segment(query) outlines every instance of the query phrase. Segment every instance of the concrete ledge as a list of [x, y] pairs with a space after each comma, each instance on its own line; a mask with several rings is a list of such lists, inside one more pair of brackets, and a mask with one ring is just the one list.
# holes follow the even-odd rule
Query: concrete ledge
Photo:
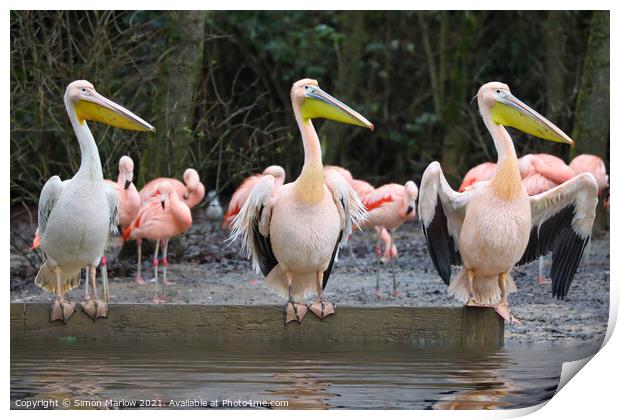
[[10, 309], [11, 339], [35, 339], [67, 337], [86, 339], [122, 340], [155, 338], [190, 339], [203, 339], [217, 341], [272, 341], [296, 343], [363, 342], [429, 344], [464, 345], [468, 346], [483, 345], [502, 346], [504, 339], [504, 322], [493, 309], [472, 307], [337, 307], [336, 315], [321, 321], [309, 311], [301, 325], [294, 323], [284, 326], [282, 308], [273, 306], [211, 305], [171, 304], [164, 305], [144, 304], [110, 304], [110, 318], [93, 321], [79, 309], [65, 325], [61, 321], [49, 322], [50, 303], [12, 303]]

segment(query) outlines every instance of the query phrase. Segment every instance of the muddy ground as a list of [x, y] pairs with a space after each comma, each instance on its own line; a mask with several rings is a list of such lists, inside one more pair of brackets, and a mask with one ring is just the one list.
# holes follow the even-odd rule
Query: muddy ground
[[[593, 238], [590, 253], [581, 263], [567, 298], [561, 302], [551, 297], [551, 285], [537, 285], [538, 263], [533, 263], [512, 273], [519, 291], [511, 296], [511, 303], [514, 314], [523, 321], [523, 325], [506, 325], [506, 342], [519, 343], [566, 340], [573, 341], [602, 341], [606, 331], [609, 309], [609, 235], [603, 234]], [[393, 268], [398, 285], [399, 296], [392, 296], [392, 267], [379, 266], [374, 251], [375, 237], [372, 231], [355, 234], [349, 245], [343, 249], [326, 287], [326, 296], [338, 305], [453, 306], [461, 305], [447, 294], [445, 286], [432, 266], [419, 224], [415, 222], [402, 226], [395, 235], [399, 256]], [[284, 300], [265, 287], [262, 276], [251, 272], [249, 261], [240, 256], [238, 244], [226, 245], [227, 233], [202, 218], [203, 209], [194, 211], [194, 224], [187, 234], [172, 241], [169, 257], [168, 278], [177, 284], [168, 287], [169, 303], [227, 304], [284, 304]], [[33, 284], [42, 255], [28, 249], [35, 227], [24, 213], [12, 217], [11, 260], [11, 302], [50, 302], [53, 297]], [[130, 243], [112, 253], [109, 265], [111, 302], [150, 302], [154, 292], [154, 282], [141, 286], [134, 281], [135, 265], [135, 245]], [[144, 246], [143, 275], [145, 279], [152, 278], [151, 247]], [[68, 293], [69, 299], [82, 301], [85, 290], [81, 287]], [[377, 274], [380, 278], [381, 296], [375, 296], [374, 290]], [[547, 258], [545, 272], [549, 274], [551, 259]]]

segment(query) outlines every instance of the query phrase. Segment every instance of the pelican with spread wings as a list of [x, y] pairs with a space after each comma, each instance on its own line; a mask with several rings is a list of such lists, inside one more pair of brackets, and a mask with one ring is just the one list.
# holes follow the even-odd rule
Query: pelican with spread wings
[[[324, 171], [322, 162], [320, 141], [312, 123], [313, 118], [324, 118], [373, 129], [373, 125], [364, 117], [346, 105], [321, 90], [315, 80], [304, 79], [295, 83], [291, 90], [292, 107], [302, 137], [305, 159], [301, 173], [297, 179], [278, 188], [274, 176], [266, 174], [257, 181], [240, 211], [233, 221], [232, 239], [241, 238], [242, 247], [252, 259], [254, 268], [261, 271], [266, 278], [266, 284], [279, 294], [289, 299], [285, 309], [285, 324], [294, 321], [301, 322], [308, 308], [321, 319], [335, 312], [333, 304], [324, 300], [323, 293], [339, 249], [345, 243], [352, 231], [353, 226], [360, 225], [365, 218], [366, 211], [355, 191], [337, 171]], [[315, 292], [318, 300], [309, 307], [296, 301]]]
[[[502, 317], [509, 321], [519, 322], [510, 312], [507, 296], [517, 290], [510, 273], [513, 267], [526, 264], [549, 252], [553, 253], [551, 275], [553, 296], [562, 299], [566, 296], [590, 236], [597, 202], [597, 183], [590, 173], [581, 174], [558, 186], [540, 194], [529, 197], [522, 184], [514, 145], [505, 127], [512, 127], [542, 139], [574, 145], [574, 141], [553, 124], [513, 95], [505, 83], [491, 82], [482, 86], [476, 96], [483, 120], [493, 139], [498, 155], [496, 173], [490, 181], [479, 183], [469, 190], [462, 193], [454, 192], [446, 181], [438, 162], [431, 163], [424, 172], [419, 194], [419, 213], [431, 258], [441, 278], [449, 286], [448, 293], [471, 306], [493, 306]], [[462, 265], [462, 269], [450, 283], [451, 265]]]

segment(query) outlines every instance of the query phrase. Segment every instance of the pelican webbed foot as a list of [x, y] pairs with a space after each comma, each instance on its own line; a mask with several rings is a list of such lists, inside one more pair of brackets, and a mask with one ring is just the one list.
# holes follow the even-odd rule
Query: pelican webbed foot
[[66, 323], [67, 321], [75, 311], [75, 303], [61, 298], [57, 298], [52, 304], [51, 306], [50, 321], [60, 320]]
[[320, 300], [316, 302], [309, 306], [310, 311], [322, 320], [327, 316], [335, 314], [335, 306], [333, 303]]
[[296, 303], [290, 300], [285, 307], [284, 311], [285, 315], [285, 325], [293, 321], [300, 323], [304, 317], [308, 309], [307, 305], [303, 304]]
[[98, 318], [107, 318], [109, 311], [108, 304], [104, 300], [97, 298], [93, 298], [89, 300], [82, 303], [82, 308], [85, 313], [94, 321]]
[[493, 307], [492, 305], [480, 303], [475, 298], [471, 297], [467, 302], [465, 305], [465, 306], [476, 307]]
[[513, 315], [507, 303], [500, 303], [495, 307], [495, 311], [503, 318], [509, 323], [513, 323], [517, 325], [522, 325], [522, 322], [517, 318]]

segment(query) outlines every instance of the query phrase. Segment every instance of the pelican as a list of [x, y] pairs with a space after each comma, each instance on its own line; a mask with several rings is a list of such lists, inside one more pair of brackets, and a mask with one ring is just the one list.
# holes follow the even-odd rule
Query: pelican
[[[334, 305], [324, 300], [323, 293], [339, 249], [345, 243], [352, 231], [353, 226], [359, 226], [365, 218], [365, 209], [358, 196], [341, 175], [336, 170], [324, 173], [319, 139], [311, 120], [315, 118], [323, 118], [368, 128], [374, 130], [374, 126], [363, 116], [319, 88], [317, 80], [303, 79], [293, 84], [291, 91], [292, 108], [302, 137], [305, 158], [301, 173], [297, 179], [280, 187], [276, 193], [276, 179], [271, 175], [263, 175], [257, 182], [233, 223], [231, 239], [241, 238], [242, 248], [252, 260], [254, 268], [261, 271], [266, 278], [266, 284], [283, 297], [289, 297], [285, 310], [285, 324], [294, 321], [301, 322], [308, 308], [321, 319], [336, 312]], [[295, 301], [315, 292], [318, 300], [308, 307]]]
[[[478, 106], [484, 122], [492, 137], [498, 154], [496, 172], [490, 181], [478, 183], [464, 193], [457, 193], [447, 184], [438, 161], [431, 163], [424, 172], [420, 190], [419, 213], [429, 252], [434, 265], [443, 281], [449, 286], [449, 293], [469, 305], [494, 306], [497, 312], [509, 322], [519, 322], [510, 312], [507, 297], [516, 287], [510, 273], [514, 265], [522, 265], [535, 260], [542, 255], [553, 252], [551, 275], [553, 296], [562, 299], [566, 296], [586, 245], [590, 237], [597, 201], [597, 188], [595, 178], [589, 173], [582, 174], [540, 194], [529, 197], [521, 181], [514, 145], [505, 127], [512, 127], [542, 139], [574, 145], [574, 141], [553, 124], [513, 95], [505, 83], [492, 82], [482, 86], [477, 93]], [[450, 284], [451, 265], [462, 265], [462, 269]]]
[[96, 143], [86, 121], [94, 121], [125, 129], [139, 131], [155, 131], [154, 127], [126, 109], [99, 94], [88, 81], [78, 80], [69, 84], [64, 97], [65, 106], [80, 146], [81, 154], [81, 165], [73, 178], [63, 181], [57, 176], [50, 177], [41, 191], [38, 208], [38, 228], [41, 239], [41, 248], [46, 258], [35, 279], [37, 285], [55, 294], [56, 298], [52, 305], [50, 319], [66, 321], [75, 311], [75, 304], [63, 298], [67, 291], [79, 285], [80, 269], [87, 266], [87, 277], [93, 290], [93, 297], [82, 304], [83, 309], [91, 318], [106, 317], [108, 312], [107, 303], [97, 297], [96, 284], [96, 269], [103, 255], [109, 233], [115, 229], [118, 222], [118, 198], [114, 189], [104, 183], [101, 163]]

